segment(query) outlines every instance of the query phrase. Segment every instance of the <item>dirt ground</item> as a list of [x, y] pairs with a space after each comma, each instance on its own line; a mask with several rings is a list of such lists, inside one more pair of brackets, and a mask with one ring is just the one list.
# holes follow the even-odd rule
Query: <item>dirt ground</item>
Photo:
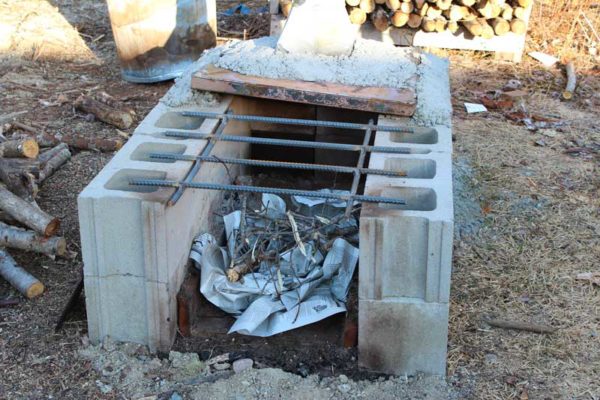
[[[167, 354], [156, 358], [137, 348], [129, 349], [109, 343], [96, 348], [88, 346], [83, 300], [60, 332], [53, 328], [81, 272], [76, 196], [109, 160], [113, 154], [82, 151], [42, 185], [37, 204], [60, 220], [74, 258], [53, 260], [30, 253], [12, 251], [16, 261], [46, 284], [46, 294], [28, 302], [0, 279], [0, 299], [16, 298], [19, 305], [0, 309], [0, 399], [76, 398], [120, 399], [155, 395], [159, 398], [289, 398], [353, 398], [600, 399], [600, 287], [575, 277], [582, 272], [600, 272], [600, 121], [600, 72], [597, 59], [581, 57], [578, 61], [579, 84], [574, 100], [566, 102], [559, 97], [565, 83], [562, 68], [545, 69], [528, 57], [519, 65], [495, 60], [488, 54], [441, 52], [450, 57], [454, 122], [456, 232], [452, 284], [447, 379], [374, 377], [357, 382], [336, 370], [339, 360], [355, 361], [355, 350], [349, 350], [336, 358], [327, 358], [307, 378], [298, 361], [255, 359], [255, 369], [232, 377], [208, 372], [204, 356], [193, 366], [204, 373], [199, 381], [179, 376], [180, 368]], [[63, 0], [0, 0], [0, 28], [13, 27], [0, 41], [0, 116], [23, 111], [17, 121], [43, 131], [122, 139], [126, 133], [74, 111], [71, 103], [79, 94], [105, 91], [128, 104], [141, 120], [173, 83], [138, 85], [122, 82], [104, 2]], [[219, 18], [222, 37], [253, 37], [268, 33], [268, 16]], [[492, 97], [507, 85], [528, 92], [509, 109], [504, 105], [481, 114], [466, 114], [463, 102], [480, 102], [484, 94]], [[540, 334], [494, 328], [484, 322], [488, 317], [550, 325], [558, 330], [552, 334]], [[530, 131], [515, 112], [522, 111], [554, 126]], [[538, 50], [553, 48], [540, 32], [533, 32], [527, 48]], [[218, 1], [220, 11], [238, 1]], [[264, 6], [265, 1], [245, 2], [253, 7]], [[198, 351], [180, 343], [180, 351]], [[146, 382], [139, 387], [130, 382]]]

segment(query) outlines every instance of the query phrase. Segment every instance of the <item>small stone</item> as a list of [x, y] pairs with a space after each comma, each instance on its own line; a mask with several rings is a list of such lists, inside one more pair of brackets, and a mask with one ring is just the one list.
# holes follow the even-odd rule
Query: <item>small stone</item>
[[112, 392], [113, 389], [111, 385], [107, 384], [104, 383], [98, 380], [95, 382], [100, 391], [104, 394], [108, 394]]
[[173, 392], [169, 400], [183, 400], [183, 398], [179, 393], [175, 392]]
[[342, 393], [348, 393], [351, 389], [351, 385], [347, 384], [340, 384], [342, 385], [338, 385], [338, 390]]
[[254, 363], [252, 359], [246, 358], [242, 359], [241, 359], [234, 361], [232, 366], [235, 373], [238, 374], [244, 371], [252, 368]]
[[340, 382], [343, 383], [347, 383], [349, 380], [347, 376], [343, 374], [342, 373], [339, 377]]
[[216, 363], [218, 364], [214, 364], [213, 367], [215, 370], [220, 371], [229, 369], [231, 366], [231, 364], [227, 363]]

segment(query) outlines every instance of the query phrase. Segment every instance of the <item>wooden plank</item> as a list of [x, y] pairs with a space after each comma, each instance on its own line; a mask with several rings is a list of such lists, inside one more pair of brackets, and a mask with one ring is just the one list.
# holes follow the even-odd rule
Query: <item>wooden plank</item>
[[352, 86], [338, 84], [288, 80], [266, 78], [241, 74], [212, 66], [208, 66], [203, 70], [197, 72], [192, 78], [192, 88], [222, 93], [315, 105], [366, 111], [403, 116], [411, 116], [415, 113], [416, 101], [416, 95], [414, 89], [379, 88]]

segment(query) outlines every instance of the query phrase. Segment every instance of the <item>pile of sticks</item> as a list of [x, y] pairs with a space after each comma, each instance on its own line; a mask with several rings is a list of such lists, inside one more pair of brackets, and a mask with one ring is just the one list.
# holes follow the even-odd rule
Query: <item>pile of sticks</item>
[[[67, 255], [67, 247], [65, 239], [57, 235], [60, 223], [58, 219], [41, 210], [36, 202], [38, 187], [59, 168], [71, 158], [70, 148], [81, 150], [108, 151], [116, 151], [122, 147], [123, 141], [119, 139], [106, 139], [80, 135], [46, 133], [28, 125], [16, 121], [17, 117], [25, 112], [17, 112], [0, 117], [0, 275], [27, 298], [32, 298], [44, 293], [44, 284], [18, 265], [5, 249], [8, 248], [40, 253], [51, 257]], [[72, 104], [74, 109], [84, 113], [92, 119], [96, 119], [122, 129], [128, 129], [135, 122], [135, 112], [105, 92], [100, 92], [94, 97], [81, 95]], [[47, 148], [42, 153], [39, 148]], [[10, 132], [11, 137], [4, 135]]]
[[60, 225], [59, 220], [40, 209], [35, 200], [39, 185], [50, 176], [62, 165], [70, 159], [71, 155], [67, 144], [60, 144], [39, 154], [39, 143], [33, 138], [17, 139], [7, 139], [2, 136], [0, 146], [0, 218], [4, 222], [0, 222], [0, 275], [27, 298], [32, 298], [44, 293], [44, 284], [18, 265], [5, 248], [36, 252], [52, 257], [65, 255], [67, 251], [66, 240], [56, 235]]
[[526, 9], [530, 7], [533, 0], [346, 0], [347, 8], [351, 22], [355, 24], [363, 24], [369, 19], [377, 30], [384, 31], [391, 27], [408, 27], [422, 30], [426, 32], [439, 32], [448, 31], [455, 33], [462, 27], [474, 36], [489, 39], [495, 36], [501, 36], [510, 32], [521, 34], [526, 33]]

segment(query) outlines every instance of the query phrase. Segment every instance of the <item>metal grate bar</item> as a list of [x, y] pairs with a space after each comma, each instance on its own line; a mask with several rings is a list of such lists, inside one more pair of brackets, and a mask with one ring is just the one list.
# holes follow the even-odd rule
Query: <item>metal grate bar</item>
[[[353, 174], [358, 168], [353, 167], [333, 165], [287, 162], [263, 160], [244, 159], [210, 156], [200, 156], [186, 155], [167, 153], [152, 153], [148, 156], [152, 159], [172, 160], [183, 161], [194, 161], [199, 160], [203, 162], [240, 165], [273, 168], [281, 168], [318, 171], [340, 173], [349, 173]], [[406, 176], [406, 172], [402, 171], [396, 171], [381, 169], [373, 169], [358, 167], [359, 174], [365, 174], [402, 177]]]
[[169, 187], [178, 189], [183, 188], [214, 190], [234, 192], [263, 193], [282, 195], [303, 196], [308, 197], [347, 201], [351, 204], [355, 202], [363, 202], [402, 205], [407, 204], [404, 200], [395, 198], [361, 195], [347, 195], [335, 193], [328, 193], [316, 191], [309, 191], [268, 187], [228, 185], [206, 183], [188, 182], [181, 182], [169, 180], [132, 179], [129, 184], [140, 186]]
[[[297, 140], [279, 139], [256, 137], [251, 137], [231, 135], [220, 135], [219, 141], [237, 142], [253, 144], [280, 146], [286, 146], [304, 148], [324, 149], [348, 151], [360, 151], [364, 147], [360, 145], [326, 142], [317, 142]], [[368, 152], [386, 153], [395, 154], [410, 154], [409, 148], [403, 148], [387, 146], [366, 146], [365, 149]], [[214, 135], [206, 133], [170, 131], [166, 131], [164, 136], [183, 138], [206, 139], [212, 139]]]
[[[371, 125], [373, 124], [373, 120], [369, 120], [369, 128], [366, 129], [363, 141], [358, 159], [356, 168], [354, 171], [354, 175], [352, 184], [351, 189], [351, 195], [355, 197], [360, 181], [361, 175], [359, 169], [364, 167], [364, 163], [367, 152], [366, 149], [370, 142], [372, 133]], [[352, 210], [353, 202], [348, 202], [345, 213], [346, 217], [350, 216]]]
[[[388, 126], [380, 125], [352, 123], [333, 121], [310, 120], [272, 117], [234, 114], [228, 116], [232, 120], [251, 122], [260, 122], [290, 125], [296, 125], [318, 127], [323, 127], [358, 130], [365, 130], [369, 128], [376, 131], [398, 132], [409, 133], [416, 133], [417, 131], [429, 129], [428, 128], [397, 126]], [[184, 116], [195, 117], [199, 117], [211, 119], [223, 119], [227, 114], [212, 113], [208, 112], [188, 111], [184, 111], [180, 113]]]
[[[202, 162], [199, 160], [195, 160], [191, 168], [188, 172], [182, 183], [184, 184], [177, 188], [169, 200], [168, 205], [172, 205], [176, 204], [183, 194], [184, 191], [187, 184], [191, 183], [196, 176], [200, 169]], [[228, 113], [219, 121], [219, 125], [216, 130], [214, 135], [209, 139], [209, 141], [203, 149], [200, 155], [203, 156], [208, 156], [214, 147], [216, 143], [222, 135], [228, 122]]]

